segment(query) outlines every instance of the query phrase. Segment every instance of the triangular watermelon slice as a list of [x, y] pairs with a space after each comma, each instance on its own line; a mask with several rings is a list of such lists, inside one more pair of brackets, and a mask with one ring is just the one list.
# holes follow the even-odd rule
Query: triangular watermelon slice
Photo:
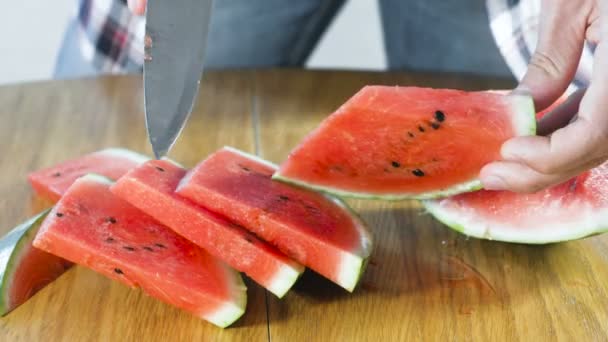
[[187, 170], [173, 162], [166, 160], [151, 160], [136, 168], [120, 179], [111, 189], [114, 194], [122, 198], [181, 235], [203, 248], [216, 257], [224, 261], [237, 270], [245, 273], [255, 281], [280, 298], [291, 288], [304, 270], [303, 266], [292, 260], [272, 246], [259, 239], [252, 233], [232, 222], [175, 194], [178, 184], [186, 174]]
[[111, 181], [101, 176], [89, 175], [77, 179], [52, 210], [40, 229], [33, 245], [38, 248], [94, 270], [108, 277], [132, 287], [138, 287], [153, 297], [190, 312], [221, 327], [229, 326], [244, 313], [246, 302], [246, 289], [239, 274], [200, 248], [114, 195], [110, 191]]
[[177, 189], [177, 193], [213, 211], [221, 214], [246, 228], [277, 247], [289, 256], [349, 291], [353, 291], [360, 278], [372, 249], [372, 239], [361, 219], [340, 200], [312, 191], [271, 180], [271, 176], [276, 170], [276, 165], [228, 146], [211, 155], [192, 170]]
[[55, 202], [60, 198], [76, 179], [89, 173], [94, 173], [116, 180], [136, 166], [148, 160], [148, 157], [127, 149], [117, 148], [108, 148], [103, 150], [90, 153], [73, 159], [67, 160], [56, 165], [33, 172], [28, 175], [28, 179], [33, 188], [39, 195]]
[[489, 91], [483, 92], [468, 92], [456, 90], [407, 87], [366, 86], [325, 120], [294, 149], [275, 175], [275, 179], [344, 196], [393, 200], [408, 198], [435, 198], [480, 189], [479, 172], [484, 165], [500, 158], [500, 146], [507, 140], [515, 136], [535, 134], [534, 106], [531, 97], [519, 95], [507, 95]]

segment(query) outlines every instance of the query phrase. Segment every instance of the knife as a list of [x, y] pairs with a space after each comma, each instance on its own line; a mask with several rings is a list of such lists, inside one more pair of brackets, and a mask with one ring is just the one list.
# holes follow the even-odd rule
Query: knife
[[146, 27], [144, 69], [144, 97], [146, 124], [148, 135], [155, 157], [160, 158], [167, 154], [185, 125], [194, 105], [203, 71], [203, 64], [211, 16], [212, 0], [148, 0], [146, 11]]

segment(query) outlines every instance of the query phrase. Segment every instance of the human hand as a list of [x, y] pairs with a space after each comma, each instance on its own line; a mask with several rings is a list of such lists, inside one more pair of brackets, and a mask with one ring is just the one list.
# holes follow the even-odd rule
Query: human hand
[[539, 41], [526, 73], [515, 92], [529, 92], [532, 96], [538, 111], [548, 107], [563, 94], [574, 77], [586, 39], [596, 45], [591, 82], [587, 89], [582, 89], [572, 94], [567, 101], [543, 117], [538, 123], [538, 136], [513, 138], [506, 142], [501, 149], [502, 160], [486, 165], [479, 175], [486, 190], [509, 190], [519, 192], [534, 192], [562, 182], [602, 163], [608, 159], [608, 0], [542, 0]]
[[135, 14], [138, 15], [144, 15], [145, 13], [146, 4], [147, 0], [129, 0], [127, 1], [129, 9]]

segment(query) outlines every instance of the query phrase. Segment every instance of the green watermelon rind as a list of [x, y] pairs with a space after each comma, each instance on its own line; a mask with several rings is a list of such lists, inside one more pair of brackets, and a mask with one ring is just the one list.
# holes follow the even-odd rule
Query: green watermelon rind
[[330, 195], [324, 194], [326, 198], [332, 201], [341, 208], [349, 213], [361, 237], [361, 248], [349, 254], [347, 258], [350, 259], [349, 265], [343, 268], [341, 275], [342, 280], [338, 284], [350, 292], [353, 292], [358, 284], [366, 269], [373, 249], [373, 238], [367, 226], [361, 217], [349, 206], [341, 199]]
[[[361, 248], [351, 253], [344, 253], [344, 257], [348, 259], [348, 266], [343, 268], [340, 276], [346, 281], [341, 281], [339, 285], [351, 292], [354, 290], [366, 268], [369, 257], [373, 249], [373, 240], [366, 225], [359, 215], [340, 198], [328, 193], [322, 193], [326, 198], [333, 202], [344, 210], [348, 212], [361, 236]], [[278, 165], [254, 155], [250, 154], [229, 146], [224, 146], [225, 149], [264, 164], [274, 169], [278, 169]]]
[[[413, 199], [421, 200], [442, 198], [483, 189], [482, 182], [478, 179], [474, 179], [457, 184], [448, 188], [422, 193], [370, 193], [345, 191], [327, 186], [323, 186], [283, 176], [277, 171], [272, 177], [276, 180], [346, 198], [353, 198], [377, 200], [394, 201]], [[515, 114], [512, 120], [515, 136], [531, 136], [536, 134], [536, 124], [535, 109], [533, 101], [530, 96], [520, 95], [509, 95], [512, 102], [511, 106]]]
[[350, 192], [328, 187], [316, 185], [306, 182], [282, 176], [281, 174], [275, 173], [272, 178], [281, 182], [322, 192], [326, 194], [345, 198], [349, 198], [369, 200], [398, 201], [415, 199], [420, 200], [442, 198], [451, 196], [467, 192], [477, 191], [483, 189], [482, 183], [477, 179], [463, 183], [458, 184], [452, 187], [446, 189], [418, 194], [407, 193], [393, 194], [382, 194], [366, 193]]
[[516, 228], [511, 231], [484, 223], [479, 219], [473, 220], [476, 222], [465, 222], [464, 215], [453, 209], [445, 209], [438, 200], [424, 200], [422, 203], [426, 211], [438, 220], [453, 230], [470, 237], [488, 240], [524, 244], [535, 245], [550, 244], [580, 239], [608, 232], [608, 224], [602, 223], [589, 226], [583, 229], [565, 229], [557, 232], [550, 230], [544, 230], [549, 233], [544, 234], [536, 230], [526, 231], [518, 231]]
[[9, 296], [14, 274], [18, 268], [21, 261], [26, 254], [34, 239], [42, 223], [51, 209], [47, 209], [24, 222], [13, 229], [0, 240], [0, 316], [4, 316], [12, 310], [9, 306]]

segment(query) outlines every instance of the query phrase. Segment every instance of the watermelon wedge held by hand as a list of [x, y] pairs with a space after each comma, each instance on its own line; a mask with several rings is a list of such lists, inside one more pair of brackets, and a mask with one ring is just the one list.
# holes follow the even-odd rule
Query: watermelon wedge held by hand
[[118, 148], [108, 148], [69, 160], [63, 162], [48, 168], [43, 169], [33, 172], [28, 175], [28, 180], [36, 192], [40, 195], [55, 202], [60, 198], [76, 179], [89, 173], [94, 173], [116, 180], [136, 166], [150, 159], [140, 154], [126, 149]]
[[4, 316], [36, 294], [42, 288], [53, 281], [66, 271], [73, 264], [63, 259], [33, 247], [32, 243], [43, 221], [48, 214], [48, 210], [33, 217], [15, 228], [0, 240], [0, 316]]
[[353, 291], [360, 278], [372, 249], [372, 239], [363, 222], [341, 201], [319, 193], [272, 180], [271, 176], [276, 170], [276, 166], [266, 161], [232, 148], [225, 147], [210, 156], [191, 171], [183, 180], [178, 188], [177, 193], [210, 210], [221, 214], [246, 228], [278, 248], [289, 256], [349, 291]]
[[505, 141], [515, 136], [535, 135], [536, 124], [532, 99], [528, 96], [499, 94], [495, 92], [468, 92], [456, 90], [407, 87], [366, 86], [326, 119], [294, 149], [275, 175], [276, 179], [344, 196], [393, 200], [409, 198], [431, 198], [447, 196], [482, 188], [477, 176], [484, 165], [500, 158], [500, 148]]
[[221, 327], [229, 326], [244, 313], [246, 302], [246, 289], [239, 274], [197, 246], [178, 235], [110, 192], [111, 181], [100, 176], [88, 175], [76, 180], [49, 214], [39, 231], [33, 245], [38, 248], [94, 270], [108, 277], [132, 287], [138, 287], [151, 296], [185, 310]]
[[176, 187], [188, 171], [184, 168], [167, 160], [151, 160], [141, 165], [125, 175], [111, 188], [112, 192], [189, 240], [203, 248], [212, 255], [224, 261], [237, 270], [245, 273], [255, 281], [280, 298], [291, 288], [304, 270], [303, 266], [292, 260], [272, 246], [259, 239], [249, 231], [175, 194]]

